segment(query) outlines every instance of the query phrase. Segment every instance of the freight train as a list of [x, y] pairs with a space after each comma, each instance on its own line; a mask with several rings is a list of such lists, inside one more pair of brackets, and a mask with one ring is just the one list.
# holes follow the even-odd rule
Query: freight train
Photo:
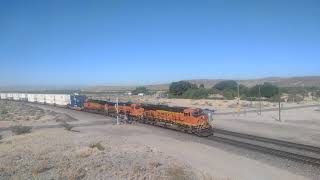
[[22, 101], [59, 106], [81, 111], [91, 112], [103, 114], [112, 117], [120, 117], [130, 122], [134, 121], [163, 127], [197, 135], [200, 136], [209, 136], [213, 134], [213, 130], [210, 122], [212, 111], [207, 112], [199, 108], [177, 107], [172, 107], [165, 105], [158, 105], [137, 103], [125, 102], [119, 102], [117, 103], [109, 101], [90, 99], [83, 95], [53, 94], [36, 94], [14, 93], [0, 93], [0, 99]]

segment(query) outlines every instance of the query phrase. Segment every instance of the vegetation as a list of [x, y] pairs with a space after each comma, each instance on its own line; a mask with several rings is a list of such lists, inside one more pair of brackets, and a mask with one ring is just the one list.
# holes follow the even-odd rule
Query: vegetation
[[[225, 99], [232, 100], [238, 96], [238, 82], [231, 80], [223, 81], [218, 83], [209, 89], [204, 88], [204, 86], [202, 83], [198, 88], [198, 86], [187, 81], [183, 81], [175, 82], [171, 83], [169, 90], [169, 97], [174, 98], [200, 99], [207, 98], [211, 94], [219, 94], [223, 95]], [[279, 89], [278, 87], [269, 83], [265, 83], [262, 85], [257, 85], [251, 88], [249, 88], [243, 85], [239, 85], [239, 92], [242, 99], [245, 99], [253, 97], [262, 97], [270, 99], [275, 99], [278, 97]], [[260, 93], [258, 92], [260, 87]]]
[[15, 135], [19, 135], [29, 133], [31, 132], [32, 127], [28, 126], [24, 126], [19, 125], [15, 126], [11, 126], [10, 128], [13, 134], [14, 133]]
[[143, 87], [136, 87], [136, 89], [132, 91], [133, 96], [134, 95], [137, 95], [141, 93], [145, 94], [149, 94], [149, 90], [145, 87], [141, 86]]
[[236, 92], [238, 84], [236, 81], [230, 80], [225, 80], [227, 81], [222, 81], [216, 84], [215, 84], [213, 88], [214, 88], [221, 91], [228, 90], [235, 90]]
[[105, 148], [99, 143], [95, 143], [93, 144], [92, 144], [88, 147], [92, 148], [96, 148], [101, 151], [105, 150]]
[[[247, 96], [254, 97], [260, 97], [261, 94], [261, 97], [270, 98], [274, 97], [274, 96], [279, 94], [279, 88], [277, 86], [273, 85], [270, 83], [265, 83], [262, 85], [257, 85], [249, 89], [248, 93], [247, 91]], [[260, 95], [259, 92], [259, 86], [260, 88]]]
[[[303, 101], [304, 97], [310, 96], [315, 99], [320, 97], [320, 87], [286, 87], [280, 88], [270, 83], [265, 83], [260, 85], [256, 85], [252, 87], [247, 87], [243, 85], [239, 84], [239, 94], [241, 99], [248, 100], [258, 100], [259, 96], [270, 101], [279, 101], [279, 94], [287, 94], [288, 101], [295, 102]], [[238, 82], [231, 80], [226, 81], [222, 81], [216, 84], [211, 88], [206, 88], [202, 83], [199, 87], [195, 84], [185, 81], [174, 82], [170, 85], [168, 94], [170, 98], [176, 98], [199, 99], [209, 98], [211, 94], [220, 94], [226, 99], [230, 100], [235, 99], [238, 95]]]
[[203, 88], [198, 88], [194, 89], [189, 89], [183, 93], [182, 97], [184, 98], [191, 99], [200, 99], [207, 98], [209, 94], [209, 91], [207, 89]]
[[187, 91], [190, 89], [197, 89], [197, 85], [191, 83], [187, 81], [178, 81], [180, 82], [175, 82], [171, 83], [171, 85], [169, 87], [169, 94], [172, 96], [181, 96]]

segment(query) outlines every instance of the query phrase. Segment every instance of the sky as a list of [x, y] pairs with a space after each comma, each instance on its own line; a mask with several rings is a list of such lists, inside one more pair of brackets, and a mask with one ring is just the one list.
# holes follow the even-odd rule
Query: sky
[[297, 76], [320, 75], [320, 0], [210, 0], [206, 1], [202, 0], [144, 0], [100, 0], [27, 0], [0, 0], [0, 85], [111, 85], [155, 84], [187, 79], [246, 79], [275, 76]]

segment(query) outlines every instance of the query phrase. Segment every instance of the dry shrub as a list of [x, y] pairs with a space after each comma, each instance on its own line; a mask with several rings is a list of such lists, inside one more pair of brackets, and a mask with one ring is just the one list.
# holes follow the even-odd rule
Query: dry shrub
[[82, 168], [77, 169], [69, 168], [68, 169], [65, 173], [64, 173], [68, 180], [78, 180], [83, 179], [86, 175], [86, 171]]
[[25, 133], [30, 133], [32, 128], [31, 126], [26, 126], [19, 125], [15, 126], [11, 126], [10, 128], [13, 134], [14, 133], [16, 135], [27, 134]]
[[155, 169], [161, 166], [162, 164], [158, 162], [150, 162], [149, 165], [152, 169]]
[[193, 179], [192, 176], [191, 177], [189, 173], [187, 173], [183, 167], [179, 166], [173, 166], [169, 168], [168, 168], [166, 172], [167, 176], [168, 179], [171, 180], [189, 180]]
[[42, 160], [44, 161], [37, 162], [39, 163], [35, 166], [34, 167], [32, 170], [32, 174], [35, 175], [42, 173], [49, 170], [53, 168], [54, 167], [50, 166], [47, 160]]
[[139, 179], [146, 179], [146, 169], [137, 164], [135, 164], [130, 168], [132, 168], [128, 179], [134, 180]]
[[101, 151], [105, 150], [105, 148], [99, 143], [94, 143], [89, 146], [91, 148], [96, 148]]

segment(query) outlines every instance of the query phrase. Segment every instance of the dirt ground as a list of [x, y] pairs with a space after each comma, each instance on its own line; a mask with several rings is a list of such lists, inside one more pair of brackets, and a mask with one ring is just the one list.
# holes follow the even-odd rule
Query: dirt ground
[[[53, 111], [49, 108], [43, 109], [33, 105], [29, 105], [16, 102], [0, 102], [7, 108], [0, 108], [6, 112], [6, 118], [2, 121], [2, 125], [6, 124], [6, 126], [0, 126], [2, 128], [15, 124], [26, 125], [43, 128], [34, 128], [31, 133], [17, 135], [6, 133], [0, 143], [0, 179], [197, 179], [201, 178], [206, 179], [211, 179], [212, 177], [202, 172], [195, 171], [189, 166], [175, 158], [153, 150], [153, 148], [144, 144], [128, 143], [125, 137], [103, 134], [99, 135], [87, 133], [82, 133], [77, 130], [71, 131], [67, 131], [61, 126], [54, 126], [65, 123], [79, 122], [76, 118], [70, 116], [64, 113]], [[34, 112], [41, 112], [39, 119], [34, 117]], [[86, 114], [85, 119], [89, 117], [99, 117], [99, 115]], [[113, 126], [111, 120], [104, 118], [105, 122], [109, 122], [109, 126]], [[18, 123], [16, 117], [25, 117], [19, 119]], [[82, 123], [89, 121], [81, 119]], [[79, 113], [74, 111], [68, 111], [72, 113]], [[64, 110], [57, 107], [56, 110]], [[15, 122], [13, 124], [10, 119]], [[40, 125], [38, 121], [42, 121]], [[99, 121], [99, 118], [94, 119]]]
[[244, 133], [285, 140], [298, 143], [314, 145], [320, 147], [320, 114], [319, 107], [309, 107], [305, 108], [286, 110], [282, 110], [280, 121], [279, 118], [279, 111], [274, 111], [262, 112], [260, 116], [255, 112], [247, 112], [249, 113], [242, 112], [234, 114], [215, 115], [214, 117], [213, 124], [218, 128], [226, 129]]
[[[19, 122], [19, 124], [34, 126], [31, 133], [20, 135], [9, 134], [4, 127], [9, 127], [13, 123], [7, 120], [1, 122], [0, 134], [4, 137], [0, 142], [0, 179], [308, 179], [308, 178], [280, 168], [252, 159], [229, 152], [201, 142], [201, 138], [192, 138], [188, 140], [189, 135], [159, 128], [137, 124], [129, 125], [114, 125], [114, 119], [109, 118], [99, 115], [40, 105], [29, 105], [25, 108], [43, 109], [44, 114], [41, 119], [45, 121], [33, 120]], [[67, 131], [63, 126], [55, 126], [62, 123], [56, 120], [57, 116], [68, 117], [64, 119], [73, 118], [68, 124], [76, 126], [72, 131]], [[50, 116], [53, 120], [47, 120]]]

